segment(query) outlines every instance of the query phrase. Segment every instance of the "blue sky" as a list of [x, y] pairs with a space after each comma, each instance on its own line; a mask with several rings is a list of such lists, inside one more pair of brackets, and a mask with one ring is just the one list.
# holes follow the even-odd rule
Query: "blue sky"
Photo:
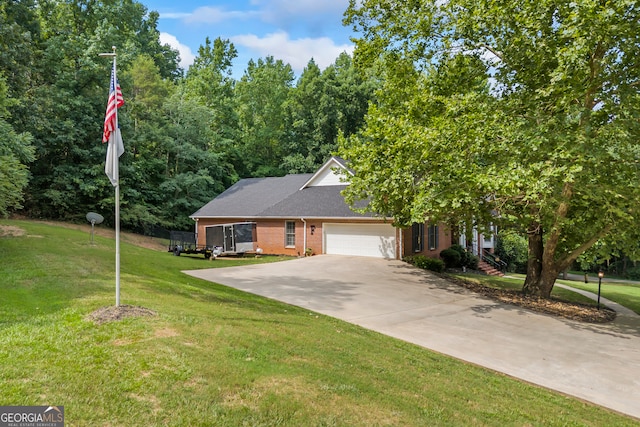
[[233, 74], [237, 79], [243, 74], [249, 60], [272, 56], [291, 65], [298, 77], [312, 57], [321, 69], [333, 63], [341, 52], [352, 53], [351, 30], [342, 25], [343, 12], [348, 8], [348, 0], [173, 0], [138, 0], [149, 9], [160, 13], [158, 28], [161, 33], [161, 42], [166, 43], [179, 50], [181, 55], [181, 66], [186, 70], [193, 61], [200, 45], [203, 45], [207, 36], [213, 41], [217, 37], [230, 40], [239, 52], [233, 66]]

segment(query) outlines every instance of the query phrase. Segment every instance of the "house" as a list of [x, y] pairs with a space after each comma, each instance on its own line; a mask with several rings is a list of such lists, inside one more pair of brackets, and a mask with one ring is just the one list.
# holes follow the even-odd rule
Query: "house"
[[343, 159], [333, 156], [314, 174], [294, 174], [278, 177], [242, 179], [190, 216], [195, 222], [197, 245], [207, 245], [207, 232], [226, 224], [250, 223], [253, 228], [253, 250], [260, 248], [263, 254], [271, 254], [301, 256], [309, 253], [351, 255], [399, 259], [408, 255], [422, 254], [437, 258], [441, 250], [451, 246], [451, 238], [445, 226], [434, 224], [416, 224], [407, 230], [393, 227], [391, 218], [382, 218], [369, 214], [356, 213], [346, 204], [341, 192], [347, 185], [339, 171], [343, 170], [350, 173]]

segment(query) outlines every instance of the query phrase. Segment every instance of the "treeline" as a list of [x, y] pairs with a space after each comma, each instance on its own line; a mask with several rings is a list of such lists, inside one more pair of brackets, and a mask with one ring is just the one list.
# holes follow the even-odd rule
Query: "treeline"
[[375, 88], [375, 79], [357, 74], [347, 53], [338, 57], [333, 65], [321, 71], [312, 59], [297, 80], [290, 65], [270, 57], [249, 61], [240, 81], [232, 78], [232, 62], [238, 52], [229, 40], [205, 40], [193, 65], [187, 70], [180, 69], [178, 52], [159, 42], [158, 14], [133, 0], [91, 1], [31, 0], [0, 3], [0, 216], [17, 210], [31, 217], [80, 221], [90, 210], [103, 214], [108, 223], [113, 223], [114, 190], [104, 173], [106, 147], [101, 141], [111, 62], [97, 55], [118, 46], [118, 75], [126, 103], [118, 112], [126, 151], [120, 159], [121, 200], [121, 227], [141, 231], [152, 226], [184, 230], [193, 227], [188, 216], [240, 178], [283, 175], [288, 173], [313, 172], [337, 147], [338, 135], [352, 135], [361, 125]]

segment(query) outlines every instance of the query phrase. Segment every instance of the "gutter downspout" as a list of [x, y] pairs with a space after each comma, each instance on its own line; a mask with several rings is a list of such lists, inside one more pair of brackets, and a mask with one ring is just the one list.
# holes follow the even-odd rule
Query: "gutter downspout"
[[304, 245], [303, 249], [303, 253], [306, 257], [307, 241], [307, 223], [305, 219], [304, 218], [300, 218], [304, 225], [303, 246]]
[[195, 233], [194, 231], [195, 239], [195, 243], [197, 247], [198, 243], [198, 218], [193, 218], [193, 219], [195, 222]]

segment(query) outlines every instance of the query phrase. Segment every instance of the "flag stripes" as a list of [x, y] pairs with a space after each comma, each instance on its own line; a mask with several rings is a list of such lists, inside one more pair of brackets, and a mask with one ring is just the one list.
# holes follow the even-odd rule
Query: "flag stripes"
[[111, 73], [111, 79], [109, 96], [106, 111], [103, 136], [102, 141], [104, 143], [108, 142], [110, 136], [117, 126], [117, 108], [118, 108], [125, 104], [119, 83], [117, 82], [115, 66], [115, 61]]

